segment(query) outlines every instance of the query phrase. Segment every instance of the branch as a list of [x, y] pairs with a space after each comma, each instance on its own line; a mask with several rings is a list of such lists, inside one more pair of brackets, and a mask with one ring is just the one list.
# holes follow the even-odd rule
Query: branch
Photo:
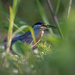
[[71, 10], [72, 0], [70, 0], [69, 3], [68, 13], [67, 17], [69, 18], [70, 10]]
[[55, 22], [58, 28], [59, 33], [62, 38], [63, 38], [63, 36], [59, 25], [57, 17], [55, 16], [53, 11], [52, 6], [50, 0], [46, 0], [48, 4], [50, 11]]

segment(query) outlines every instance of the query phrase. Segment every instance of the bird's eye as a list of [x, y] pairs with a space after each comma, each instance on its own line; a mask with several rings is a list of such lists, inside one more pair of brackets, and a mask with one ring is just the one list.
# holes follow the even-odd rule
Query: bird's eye
[[43, 26], [47, 26], [47, 24], [40, 24]]

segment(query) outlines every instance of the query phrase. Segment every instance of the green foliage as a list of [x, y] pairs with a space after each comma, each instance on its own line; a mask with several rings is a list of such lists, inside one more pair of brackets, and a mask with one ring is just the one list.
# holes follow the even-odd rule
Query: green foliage
[[[74, 23], [75, 25], [75, 18], [73, 17], [74, 11], [73, 11], [70, 16], [68, 20], [66, 21], [65, 22], [62, 27], [61, 29], [62, 29], [64, 36], [65, 37], [63, 41], [61, 38], [54, 37], [53, 35], [53, 37], [48, 35], [49, 38], [48, 39], [45, 37], [44, 36], [45, 43], [43, 40], [38, 44], [39, 48], [38, 52], [36, 54], [35, 51], [31, 50], [29, 46], [28, 48], [26, 44], [22, 44], [19, 42], [17, 43], [20, 43], [16, 45], [20, 45], [18, 47], [20, 50], [20, 48], [24, 50], [21, 51], [24, 51], [23, 53], [25, 53], [25, 56], [21, 57], [23, 55], [18, 56], [17, 54], [16, 56], [12, 54], [10, 54], [7, 56], [8, 60], [5, 67], [2, 67], [3, 69], [0, 68], [1, 70], [0, 74], [4, 74], [5, 75], [6, 72], [6, 74], [10, 73], [8, 74], [12, 75], [10, 74], [14, 75], [18, 74], [19, 75], [25, 75], [23, 74], [28, 75], [50, 75], [48, 74], [55, 75], [73, 75], [75, 74], [74, 70], [75, 66], [74, 67], [75, 63], [75, 38], [74, 34], [75, 30], [74, 27], [75, 29]], [[0, 65], [1, 67], [4, 63], [3, 60], [5, 57], [3, 53], [1, 53], [0, 56], [0, 60], [1, 60]], [[49, 41], [51, 41], [52, 45], [49, 44]], [[14, 46], [15, 44], [13, 46], [13, 47], [17, 47], [18, 46]], [[22, 52], [21, 52], [20, 52], [21, 55]]]
[[13, 16], [15, 16], [17, 11], [20, 0], [13, 0], [13, 9], [12, 7], [13, 11]]
[[[19, 55], [19, 56], [23, 56], [23, 58], [26, 54], [26, 50], [27, 52], [30, 48], [29, 45], [23, 43], [19, 41], [18, 41], [14, 43], [12, 47], [12, 49], [14, 52], [15, 53]], [[29, 48], [29, 49], [28, 50], [28, 48]]]
[[58, 0], [57, 6], [56, 9], [55, 13], [56, 15], [59, 9], [60, 1], [61, 0]]
[[[75, 18], [74, 16], [75, 12], [73, 8], [71, 12], [71, 13], [68, 19], [62, 24], [61, 25], [61, 29], [63, 33], [64, 37], [64, 39], [63, 39], [60, 37], [52, 36], [49, 34], [48, 33], [44, 35], [43, 40], [40, 41], [40, 43], [38, 43], [38, 48], [39, 46], [38, 50], [33, 50], [31, 49], [29, 44], [25, 44], [19, 41], [15, 42], [12, 47], [13, 48], [13, 52], [17, 53], [16, 54], [16, 55], [12, 53], [9, 52], [8, 54], [5, 52], [4, 47], [3, 49], [0, 45], [0, 75], [7, 75], [5, 74], [14, 75], [75, 75]], [[25, 28], [26, 30], [25, 26], [19, 26], [21, 27], [17, 29], [13, 34], [13, 36], [20, 32], [24, 31]], [[34, 34], [34, 33], [32, 29], [28, 26], [27, 26], [32, 33], [32, 34]], [[16, 11], [14, 8], [15, 12], [16, 14]], [[34, 35], [33, 35], [33, 37], [34, 39]]]
[[10, 16], [9, 23], [10, 21], [9, 26], [8, 35], [7, 48], [7, 52], [9, 52], [10, 47], [11, 43], [10, 45], [12, 37], [13, 27], [15, 17], [18, 5], [20, 0], [13, 0], [13, 9], [10, 5], [9, 8], [10, 12]]

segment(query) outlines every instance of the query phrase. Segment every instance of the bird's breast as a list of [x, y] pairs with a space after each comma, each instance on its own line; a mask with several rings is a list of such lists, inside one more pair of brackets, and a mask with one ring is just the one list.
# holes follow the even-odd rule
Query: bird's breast
[[43, 30], [35, 32], [35, 36], [36, 40], [37, 41], [41, 39], [44, 33], [44, 31]]
[[42, 37], [44, 33], [44, 31], [42, 30], [40, 31], [41, 35], [40, 33], [41, 37]]
[[41, 39], [44, 33], [44, 31], [43, 30], [35, 32], [35, 35], [36, 43], [33, 43], [33, 45], [36, 45]]

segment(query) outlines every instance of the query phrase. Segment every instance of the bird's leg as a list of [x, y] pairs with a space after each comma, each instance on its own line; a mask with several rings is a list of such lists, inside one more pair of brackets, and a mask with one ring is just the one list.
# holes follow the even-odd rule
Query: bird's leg
[[38, 51], [38, 46], [36, 44], [38, 43], [35, 44], [32, 40], [31, 44], [31, 48], [32, 50], [36, 50], [37, 49]]
[[31, 49], [33, 50], [37, 49], [38, 51], [38, 46], [36, 45], [34, 46], [32, 46]]

